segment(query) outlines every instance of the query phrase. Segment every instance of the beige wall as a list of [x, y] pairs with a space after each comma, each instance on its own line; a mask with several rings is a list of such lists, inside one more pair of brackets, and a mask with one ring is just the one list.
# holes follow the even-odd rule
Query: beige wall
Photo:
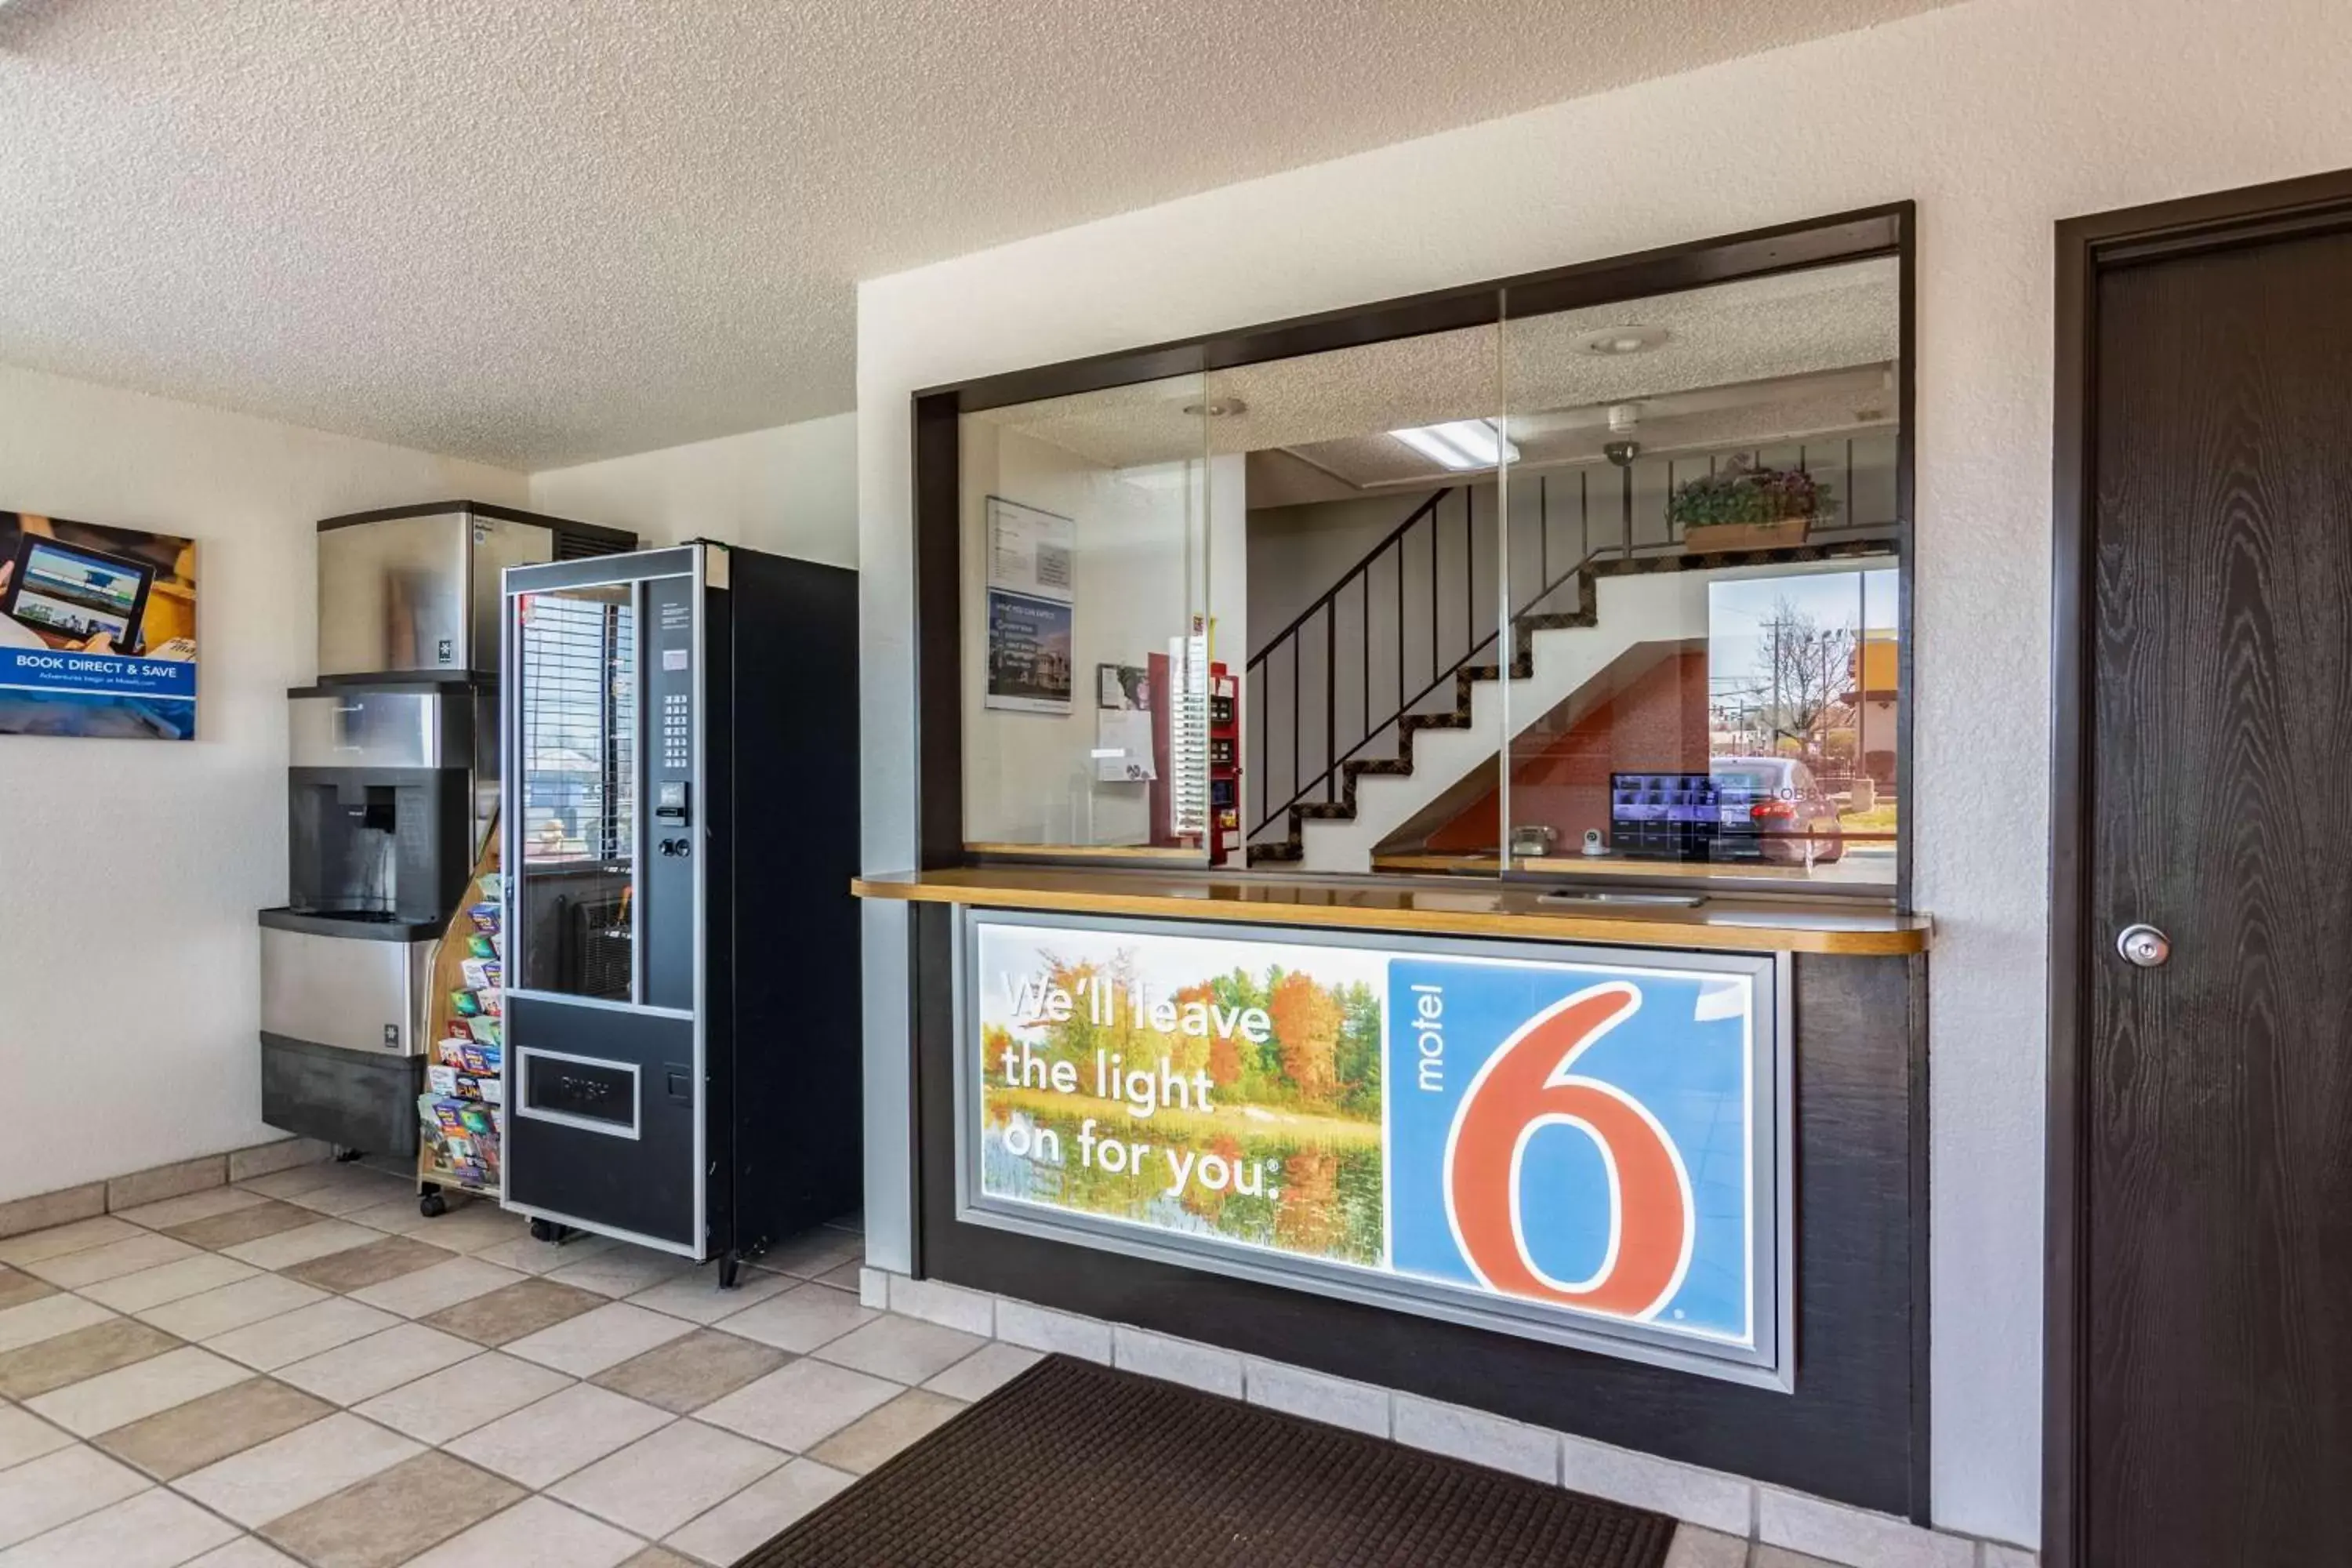
[[[1920, 203], [1917, 359], [1917, 896], [1938, 921], [1932, 966], [1933, 1505], [1939, 1524], [2024, 1542], [2038, 1533], [2044, 975], [2053, 225], [2062, 216], [2352, 164], [2344, 0], [2284, 0], [2229, 7], [2200, 0], [1972, 0], [1969, 4], [1220, 190], [862, 285], [858, 352], [868, 867], [899, 868], [913, 859], [909, 393], [920, 387], [1897, 200]], [[905, 1267], [905, 926], [867, 912], [869, 1232], [877, 1263]]]
[[842, 415], [535, 474], [529, 480], [533, 510], [634, 531], [651, 544], [664, 545], [700, 537], [854, 569], [857, 563], [856, 528], [856, 415]]
[[0, 1146], [0, 1201], [268, 1140], [259, 1111], [257, 910], [287, 900], [287, 689], [314, 676], [315, 521], [342, 512], [460, 496], [520, 506], [527, 498], [521, 474], [36, 374], [0, 368], [0, 507], [193, 537], [198, 542], [199, 720], [194, 742], [0, 736], [0, 1104], [8, 1113]]

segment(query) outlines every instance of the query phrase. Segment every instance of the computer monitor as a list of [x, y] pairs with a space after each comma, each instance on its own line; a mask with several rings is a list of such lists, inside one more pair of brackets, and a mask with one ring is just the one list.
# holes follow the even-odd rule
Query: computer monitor
[[1682, 859], [1707, 858], [1719, 826], [1719, 789], [1707, 773], [1616, 773], [1611, 776], [1611, 847], [1620, 854]]
[[153, 566], [28, 531], [20, 537], [5, 594], [0, 595], [0, 612], [46, 637], [79, 644], [103, 633], [123, 653], [137, 652], [146, 605], [155, 574]]

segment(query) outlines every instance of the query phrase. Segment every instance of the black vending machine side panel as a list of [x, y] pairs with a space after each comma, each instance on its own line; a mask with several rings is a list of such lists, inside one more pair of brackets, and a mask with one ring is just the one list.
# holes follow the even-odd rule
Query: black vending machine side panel
[[[733, 763], [735, 742], [730, 716], [735, 674], [733, 642], [734, 596], [730, 589], [710, 585], [703, 595], [704, 650], [700, 678], [703, 771], [698, 785], [704, 795], [698, 832], [704, 890], [705, 974], [703, 1112], [706, 1129], [706, 1253], [742, 1255], [747, 1240], [740, 1234], [734, 1172], [737, 1155], [735, 1114], [734, 898], [736, 862], [741, 842]], [[711, 546], [706, 554], [706, 573], [719, 581], [733, 552]]]
[[730, 719], [711, 728], [731, 733], [732, 845], [733, 1137], [738, 1248], [751, 1256], [779, 1239], [855, 1211], [862, 1198], [862, 975], [858, 908], [848, 888], [860, 868], [856, 574], [848, 570], [749, 551], [734, 551], [730, 563], [733, 668]]

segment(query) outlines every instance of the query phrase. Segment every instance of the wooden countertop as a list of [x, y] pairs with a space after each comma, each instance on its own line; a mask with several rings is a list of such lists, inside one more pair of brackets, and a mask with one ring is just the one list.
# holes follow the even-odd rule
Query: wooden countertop
[[[1580, 879], [1606, 878], [1632, 881], [1713, 879], [1718, 884], [1786, 884], [1791, 890], [1826, 886], [1885, 890], [1894, 885], [1895, 868], [1891, 857], [1874, 861], [1854, 856], [1811, 868], [1758, 861], [1680, 861], [1613, 855], [1593, 858], [1565, 854], [1515, 857], [1516, 870]], [[1373, 870], [1414, 875], [1496, 876], [1499, 859], [1495, 854], [1466, 855], [1419, 852], [1374, 855]]]
[[1932, 928], [1931, 919], [1879, 909], [1715, 897], [1696, 907], [1639, 904], [1580, 906], [1538, 901], [1540, 889], [1522, 886], [1320, 881], [1264, 876], [1030, 867], [994, 867], [882, 875], [855, 880], [852, 890], [861, 898], [1103, 915], [1199, 920], [1443, 935], [1496, 937], [1723, 951], [1777, 951], [1857, 955], [1906, 955], [1926, 950]]

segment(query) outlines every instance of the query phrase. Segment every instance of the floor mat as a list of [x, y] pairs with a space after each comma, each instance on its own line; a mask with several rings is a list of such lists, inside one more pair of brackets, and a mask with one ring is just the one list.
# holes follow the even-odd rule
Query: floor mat
[[1193, 1568], [1224, 1564], [1290, 1568], [1662, 1568], [1675, 1526], [1672, 1519], [1139, 1375], [1056, 1355], [1045, 1360], [739, 1562], [737, 1568]]

